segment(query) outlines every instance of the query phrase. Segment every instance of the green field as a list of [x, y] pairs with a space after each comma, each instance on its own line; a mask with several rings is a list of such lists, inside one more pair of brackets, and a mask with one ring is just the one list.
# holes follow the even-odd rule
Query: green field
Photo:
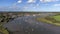
[[51, 24], [55, 25], [60, 26], [60, 15], [56, 15], [54, 16], [50, 16], [42, 18], [37, 18], [37, 22], [38, 21]]
[[53, 16], [53, 17], [56, 21], [60, 21], [60, 15], [56, 15], [58, 16]]

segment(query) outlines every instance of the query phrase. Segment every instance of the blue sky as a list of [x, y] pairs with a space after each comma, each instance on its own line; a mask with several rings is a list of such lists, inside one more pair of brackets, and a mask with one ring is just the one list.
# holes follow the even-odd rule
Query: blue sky
[[59, 13], [60, 9], [60, 0], [0, 0], [0, 11], [45, 11], [49, 12], [49, 11], [51, 12], [54, 11], [52, 12], [56, 11], [57, 12], [58, 11]]

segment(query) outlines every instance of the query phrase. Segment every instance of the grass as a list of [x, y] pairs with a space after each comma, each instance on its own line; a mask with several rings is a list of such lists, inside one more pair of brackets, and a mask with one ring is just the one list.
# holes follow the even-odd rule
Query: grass
[[9, 33], [3, 26], [4, 23], [8, 23], [7, 22], [9, 18], [10, 17], [6, 16], [0, 15], [0, 33], [6, 34], [10, 34]]
[[56, 15], [58, 16], [53, 16], [53, 17], [56, 21], [60, 21], [60, 15]]
[[9, 34], [9, 33], [6, 29], [1, 26], [0, 27], [0, 32], [4, 34]]
[[52, 16], [41, 18], [37, 18], [37, 22], [38, 21], [51, 24], [55, 25], [60, 26], [60, 15], [55, 15], [57, 16]]

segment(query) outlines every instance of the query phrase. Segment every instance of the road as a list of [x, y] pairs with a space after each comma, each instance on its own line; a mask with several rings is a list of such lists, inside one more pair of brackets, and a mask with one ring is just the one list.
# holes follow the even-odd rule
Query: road
[[38, 16], [26, 16], [22, 17], [19, 17], [15, 19], [10, 22], [6, 23], [3, 27], [7, 28], [10, 32], [14, 32], [12, 33], [10, 34], [60, 34], [60, 27], [58, 26], [57, 26], [50, 24], [45, 23], [36, 21], [36, 18], [38, 18]]

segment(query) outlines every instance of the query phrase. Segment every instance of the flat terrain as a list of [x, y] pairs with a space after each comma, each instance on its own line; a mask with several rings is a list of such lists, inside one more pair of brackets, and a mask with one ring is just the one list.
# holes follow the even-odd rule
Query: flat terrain
[[60, 26], [55, 26], [55, 25], [42, 22], [35, 21], [37, 20], [35, 19], [40, 17], [41, 18], [44, 16], [33, 16], [29, 15], [31, 16], [25, 16], [19, 17], [15, 19], [14, 20], [7, 23], [3, 26], [3, 27], [7, 28], [10, 32], [14, 32], [10, 34], [60, 34]]
[[56, 21], [60, 21], [60, 15], [56, 15], [58, 16], [53, 16], [53, 17]]
[[[43, 18], [47, 16], [52, 16], [56, 14], [60, 14], [60, 13], [45, 13], [45, 12], [44, 13], [28, 13], [28, 12], [27, 13], [0, 13], [0, 24], [1, 25], [0, 28], [2, 28], [2, 30], [0, 29], [0, 33], [2, 31], [2, 33], [6, 34], [6, 33], [8, 34], [9, 33], [9, 34], [60, 34], [60, 27], [52, 24], [49, 24], [45, 22], [41, 22], [41, 21], [40, 22], [39, 21], [38, 22], [36, 18]], [[2, 25], [1, 24], [2, 24]]]

